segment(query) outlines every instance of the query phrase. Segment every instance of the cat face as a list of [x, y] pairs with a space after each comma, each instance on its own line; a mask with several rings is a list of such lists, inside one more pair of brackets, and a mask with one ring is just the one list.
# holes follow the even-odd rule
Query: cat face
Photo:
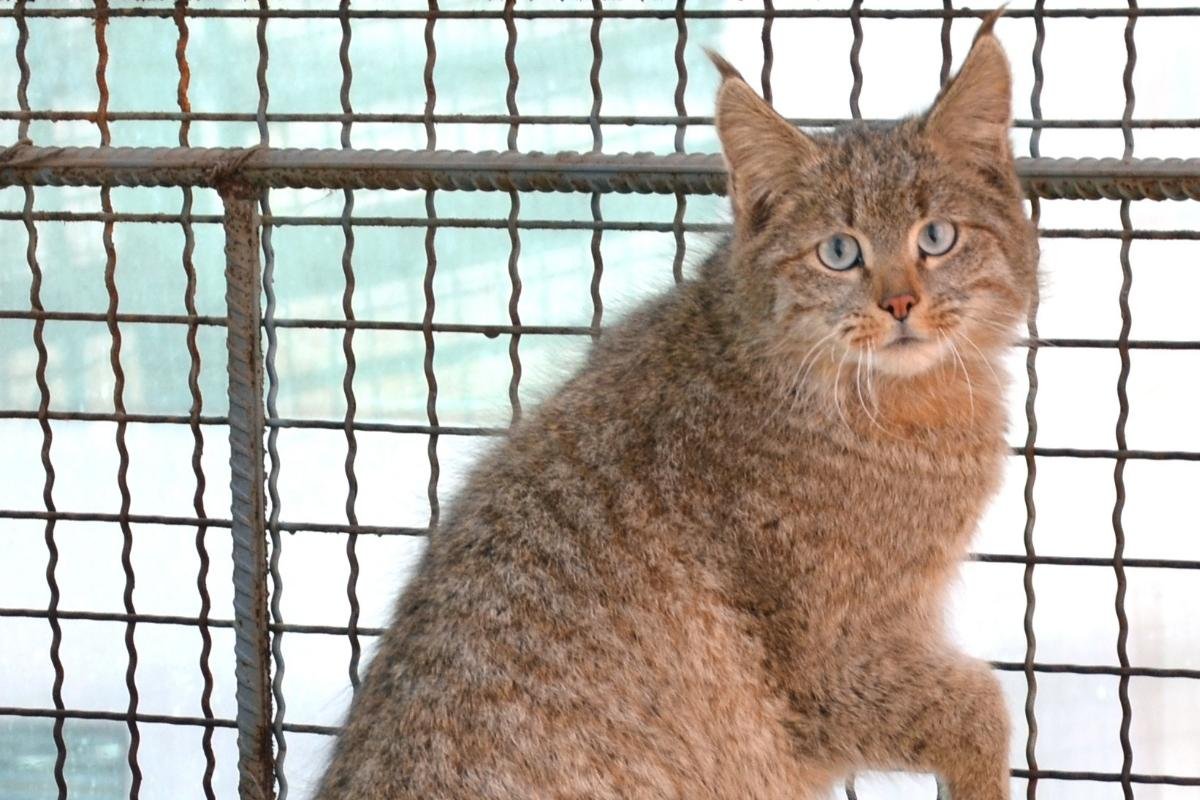
[[1008, 140], [1010, 80], [1007, 63], [997, 40], [986, 30], [978, 37], [962, 69], [925, 115], [893, 124], [849, 126], [825, 137], [799, 133], [765, 104], [725, 62], [717, 60], [725, 78], [718, 99], [717, 124], [729, 170], [741, 298], [758, 320], [759, 333], [783, 359], [839, 362], [893, 376], [915, 376], [951, 359], [992, 356], [1010, 340], [1033, 295], [1037, 254], [1036, 234], [1025, 215]]

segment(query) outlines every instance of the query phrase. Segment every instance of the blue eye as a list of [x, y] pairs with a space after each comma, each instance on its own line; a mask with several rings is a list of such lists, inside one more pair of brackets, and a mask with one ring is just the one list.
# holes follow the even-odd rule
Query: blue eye
[[843, 233], [838, 233], [821, 242], [817, 249], [818, 256], [824, 265], [831, 269], [838, 271], [844, 271], [863, 264], [860, 245], [854, 237]]
[[917, 243], [920, 250], [924, 255], [937, 256], [942, 255], [949, 251], [956, 242], [957, 234], [956, 227], [950, 222], [943, 220], [935, 220], [925, 224], [918, 235]]

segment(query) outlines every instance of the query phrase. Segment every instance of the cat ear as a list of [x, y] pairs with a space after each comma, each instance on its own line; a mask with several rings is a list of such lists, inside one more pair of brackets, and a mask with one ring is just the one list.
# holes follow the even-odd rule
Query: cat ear
[[959, 72], [943, 89], [925, 118], [925, 128], [936, 144], [952, 154], [975, 163], [991, 164], [1011, 158], [1008, 136], [1011, 119], [1011, 74], [1006, 56], [993, 31], [993, 26], [1003, 11], [1003, 7], [992, 13], [985, 19]]
[[736, 226], [741, 230], [752, 232], [760, 228], [769, 214], [773, 201], [797, 180], [799, 168], [815, 159], [818, 153], [817, 143], [784, 119], [749, 86], [739, 72], [722, 57], [711, 51], [706, 51], [723, 78], [716, 99], [715, 123], [728, 171], [727, 192], [734, 210]]

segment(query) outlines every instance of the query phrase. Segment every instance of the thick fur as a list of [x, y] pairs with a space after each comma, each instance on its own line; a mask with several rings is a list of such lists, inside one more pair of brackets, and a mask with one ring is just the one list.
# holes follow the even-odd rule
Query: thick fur
[[[326, 800], [537, 798], [817, 798], [851, 769], [894, 767], [943, 775], [955, 800], [1008, 798], [1008, 725], [1000, 692], [987, 667], [956, 652], [943, 631], [943, 599], [984, 503], [996, 487], [1005, 447], [1000, 353], [1025, 313], [1035, 281], [1037, 238], [1025, 215], [1006, 137], [995, 132], [1008, 123], [1008, 68], [989, 27], [982, 32], [959, 75], [927, 115], [883, 127], [852, 126], [822, 138], [792, 130], [727, 66], [718, 100], [717, 121], [730, 171], [736, 232], [689, 282], [636, 312], [604, 336], [580, 374], [513, 429], [476, 470], [407, 587], [358, 694], [319, 795]], [[816, 259], [816, 244], [838, 230], [852, 232], [862, 244], [866, 266], [837, 274]], [[921, 258], [915, 234], [931, 218], [955, 222], [959, 241], [946, 256]], [[899, 324], [878, 303], [899, 291], [914, 295], [909, 344], [893, 342]]]

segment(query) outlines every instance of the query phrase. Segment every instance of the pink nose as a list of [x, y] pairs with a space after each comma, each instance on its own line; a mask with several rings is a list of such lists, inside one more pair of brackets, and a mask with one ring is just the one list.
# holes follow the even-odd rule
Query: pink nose
[[901, 321], [905, 320], [909, 314], [912, 308], [917, 302], [916, 298], [910, 294], [900, 294], [888, 297], [880, 302], [880, 307], [884, 310], [889, 312], [896, 320]]

